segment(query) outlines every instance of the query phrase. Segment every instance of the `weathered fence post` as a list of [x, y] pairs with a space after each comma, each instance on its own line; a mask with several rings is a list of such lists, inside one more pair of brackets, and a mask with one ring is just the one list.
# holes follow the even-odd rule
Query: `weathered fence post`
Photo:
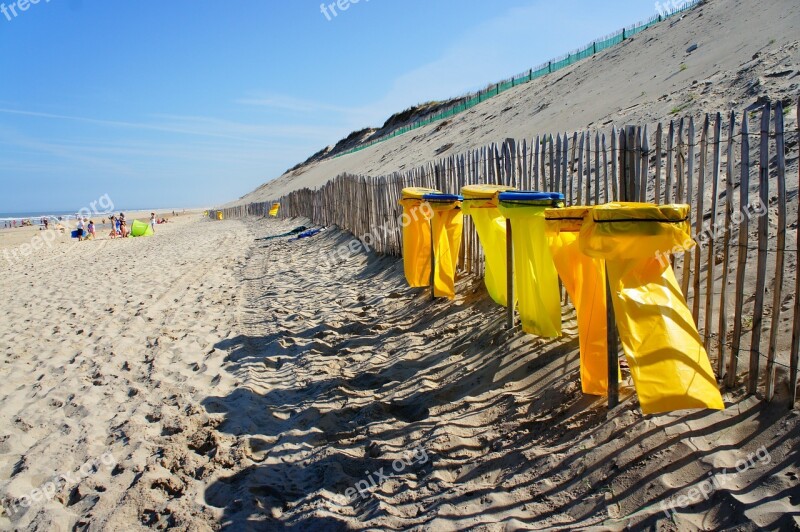
[[[759, 371], [760, 341], [762, 335], [763, 311], [766, 284], [766, 270], [769, 247], [768, 238], [768, 218], [766, 214], [759, 217], [758, 224], [758, 254], [752, 338], [751, 343], [748, 394], [755, 394], [757, 390]], [[763, 108], [761, 124], [759, 177], [759, 200], [761, 209], [767, 210], [769, 206], [769, 185], [768, 180], [770, 115], [771, 105], [768, 101]]]

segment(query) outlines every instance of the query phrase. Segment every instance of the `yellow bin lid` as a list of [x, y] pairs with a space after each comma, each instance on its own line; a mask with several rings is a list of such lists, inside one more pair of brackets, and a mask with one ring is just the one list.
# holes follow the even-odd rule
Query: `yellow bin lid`
[[415, 199], [422, 200], [424, 195], [428, 194], [432, 194], [441, 193], [438, 190], [420, 187], [411, 187], [402, 189], [402, 199]]
[[516, 189], [513, 187], [500, 185], [484, 184], [475, 184], [473, 185], [469, 185], [462, 187], [462, 194], [465, 199], [492, 199], [499, 193]]
[[558, 232], [580, 232], [585, 217], [595, 206], [572, 206], [563, 208], [549, 208], [545, 210], [545, 217], [548, 229]]

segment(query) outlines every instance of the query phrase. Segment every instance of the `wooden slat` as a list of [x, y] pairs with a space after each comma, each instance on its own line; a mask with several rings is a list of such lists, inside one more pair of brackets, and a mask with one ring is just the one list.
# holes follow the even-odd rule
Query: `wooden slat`
[[591, 197], [592, 198], [591, 184], [592, 180], [591, 173], [591, 133], [587, 130], [586, 134], [585, 171], [586, 169], [585, 181], [585, 205], [592, 205]]
[[662, 194], [661, 190], [662, 186], [661, 182], [662, 162], [662, 147], [663, 127], [661, 123], [659, 123], [656, 132], [656, 150], [655, 173], [655, 203], [660, 205], [662, 202]]
[[568, 182], [568, 166], [569, 142], [567, 133], [565, 132], [562, 138], [562, 154], [561, 161], [562, 165], [561, 178], [561, 191], [565, 196], [565, 200], [569, 200], [569, 193], [567, 188]]
[[[710, 125], [710, 116], [706, 113], [701, 135], [700, 154], [700, 159], [697, 188], [697, 200], [695, 212], [696, 219], [694, 229], [694, 233], [699, 236], [704, 232], [703, 224], [704, 214], [705, 182], [708, 150], [708, 141]], [[699, 329], [704, 331], [704, 336], [708, 336], [708, 324], [701, 328], [700, 318], [701, 296], [701, 267], [703, 247], [702, 245], [695, 246], [694, 261], [693, 294], [693, 318]]]
[[640, 196], [641, 192], [642, 173], [640, 160], [642, 149], [642, 127], [636, 127], [633, 148], [631, 155], [631, 164], [633, 170], [631, 174], [632, 177], [630, 193], [630, 201], [643, 201]]
[[773, 298], [769, 347], [767, 355], [766, 377], [765, 400], [772, 401], [775, 389], [775, 363], [779, 330], [784, 280], [786, 234], [787, 221], [786, 208], [786, 192], [785, 179], [786, 169], [783, 107], [782, 102], [777, 101], [774, 112], [776, 157], [777, 163], [776, 167], [778, 195], [777, 239], [776, 248], [776, 271], [773, 289]]
[[[685, 196], [684, 202], [692, 208], [696, 205], [693, 199], [693, 194], [694, 190], [693, 186], [695, 129], [694, 120], [690, 118], [687, 135], [687, 172], [685, 178], [685, 182], [686, 186], [684, 190]], [[691, 262], [692, 252], [684, 253], [682, 290], [688, 305], [689, 299], [689, 289], [691, 282]], [[695, 228], [692, 234], [696, 234]]]
[[687, 203], [685, 196], [685, 176], [684, 171], [686, 164], [684, 153], [684, 144], [683, 140], [684, 128], [684, 120], [683, 117], [680, 121], [677, 136], [677, 155], [675, 159], [676, 175], [676, 194], [677, 202], [681, 204]]
[[617, 134], [616, 125], [612, 126], [611, 139], [611, 172], [612, 194], [613, 201], [619, 201], [620, 199], [618, 192], [618, 169]]
[[[766, 282], [766, 271], [769, 246], [768, 239], [768, 216], [759, 216], [758, 225], [758, 250], [757, 273], [753, 319], [753, 327], [750, 351], [750, 361], [748, 385], [748, 394], [755, 394], [757, 390], [759, 371], [760, 341], [761, 340]], [[768, 101], [764, 107], [762, 114], [760, 148], [759, 183], [759, 197], [760, 207], [765, 210], [769, 208], [769, 185], [768, 180], [770, 112], [771, 106]]]
[[648, 202], [649, 153], [649, 141], [648, 126], [645, 125], [642, 132], [642, 138], [640, 158], [639, 183], [639, 202]]
[[540, 139], [537, 134], [534, 144], [533, 153], [533, 162], [534, 166], [533, 175], [534, 176], [533, 187], [534, 190], [541, 190], [540, 183], [539, 150], [540, 152]]
[[561, 162], [562, 158], [562, 141], [560, 133], [558, 133], [556, 138], [555, 163], [555, 180], [553, 191], [560, 192], [564, 193], [560, 186], [561, 182], [561, 170], [562, 166]]
[[[712, 191], [710, 209], [710, 234], [708, 240], [708, 255], [706, 285], [706, 300], [704, 321], [705, 325], [704, 333], [705, 337], [704, 345], [707, 352], [710, 352], [713, 326], [713, 312], [715, 281], [716, 251], [715, 253], [717, 218], [717, 203], [719, 192], [719, 185], [721, 158], [721, 114], [717, 113], [715, 118], [713, 144]], [[723, 358], [722, 351], [719, 351], [719, 360]], [[721, 361], [717, 367], [722, 366]], [[719, 371], [717, 377], [721, 377]]]
[[727, 148], [726, 153], [726, 189], [724, 233], [723, 240], [723, 248], [722, 275], [720, 295], [720, 312], [717, 343], [718, 358], [717, 375], [719, 379], [723, 379], [726, 367], [725, 360], [726, 348], [726, 336], [728, 328], [728, 306], [727, 299], [731, 252], [731, 243], [733, 214], [734, 174], [734, 141], [736, 116], [732, 110], [729, 118]]
[[665, 204], [672, 204], [672, 189], [673, 185], [672, 181], [673, 173], [673, 160], [674, 138], [674, 121], [671, 120], [669, 126], [667, 140], [667, 158], [666, 175], [664, 187], [664, 200]]
[[554, 140], [552, 135], [549, 135], [548, 145], [549, 157], [549, 178], [548, 191], [551, 192], [555, 191], [554, 186], [555, 186], [554, 153]]
[[569, 179], [568, 186], [569, 196], [568, 195], [569, 205], [575, 205], [576, 203], [575, 179], [576, 152], [578, 144], [577, 132], [573, 132], [572, 148], [569, 163]]
[[595, 147], [594, 166], [595, 178], [594, 197], [594, 201], [595, 205], [600, 205], [600, 140], [599, 134], [597, 131], [595, 134], [595, 141], [594, 145]]
[[546, 172], [547, 168], [546, 164], [547, 144], [547, 136], [543, 136], [542, 141], [540, 160], [541, 172], [541, 191], [547, 191], [547, 179]]
[[604, 189], [604, 200], [607, 204], [612, 201], [611, 191], [609, 182], [608, 163], [608, 157], [606, 135], [602, 133], [602, 155], [603, 159], [602, 164], [603, 169]]
[[578, 157], [578, 164], [577, 197], [577, 205], [584, 205], [583, 198], [583, 158], [585, 137], [585, 133], [581, 132], [579, 144]]
[[[790, 401], [789, 408], [793, 409], [797, 399], [798, 371], [798, 362], [800, 351], [800, 271], [795, 270], [795, 296], [793, 330], [790, 356], [789, 395]], [[800, 96], [797, 102], [796, 111], [797, 115], [796, 120], [798, 138], [800, 138]], [[797, 257], [800, 257], [800, 220], [796, 231]], [[798, 200], [800, 203], [800, 163], [798, 166]], [[798, 211], [800, 214], [800, 207]]]

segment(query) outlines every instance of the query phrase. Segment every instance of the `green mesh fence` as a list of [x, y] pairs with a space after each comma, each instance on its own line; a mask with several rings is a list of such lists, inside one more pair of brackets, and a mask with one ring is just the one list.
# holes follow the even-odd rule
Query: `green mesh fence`
[[364, 150], [376, 144], [425, 126], [454, 116], [468, 110], [482, 102], [514, 87], [542, 77], [574, 64], [607, 49], [620, 44], [627, 39], [664, 20], [684, 12], [703, 2], [705, 0], [689, 0], [680, 7], [664, 15], [656, 15], [647, 20], [621, 30], [562, 57], [554, 59], [527, 72], [492, 85], [480, 92], [468, 95], [461, 101], [445, 110], [426, 117], [383, 136], [336, 155], [338, 157]]

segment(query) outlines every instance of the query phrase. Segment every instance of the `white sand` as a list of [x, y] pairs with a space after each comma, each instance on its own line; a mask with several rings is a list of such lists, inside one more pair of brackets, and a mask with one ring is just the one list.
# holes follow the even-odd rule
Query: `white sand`
[[[574, 315], [565, 309], [567, 337], [554, 343], [503, 330], [503, 310], [491, 303], [480, 283], [462, 279], [455, 302], [431, 302], [426, 293], [406, 288], [400, 260], [358, 254], [331, 267], [321, 266], [332, 250], [350, 238], [332, 229], [303, 242], [254, 240], [288, 230], [302, 222], [209, 222], [187, 217], [165, 226], [151, 239], [66, 244], [37, 260], [13, 266], [1, 283], [6, 315], [0, 326], [3, 389], [0, 395], [0, 491], [7, 506], [59, 475], [75, 476], [86, 461], [96, 459], [99, 470], [57, 489], [54, 497], [0, 522], [3, 529], [116, 530], [174, 526], [184, 530], [297, 528], [305, 530], [376, 529], [487, 530], [595, 527], [605, 530], [654, 526], [661, 529], [788, 528], [800, 524], [797, 484], [798, 417], [779, 402], [771, 406], [739, 395], [726, 396], [727, 410], [642, 417], [628, 380], [622, 405], [607, 416], [603, 399], [582, 396], [579, 388]], [[715, 474], [709, 500], [678, 508], [673, 522], [660, 505], [691, 493], [711, 472]], [[351, 501], [354, 488], [372, 484], [377, 487]], [[750, 454], [753, 464], [723, 478]]]

